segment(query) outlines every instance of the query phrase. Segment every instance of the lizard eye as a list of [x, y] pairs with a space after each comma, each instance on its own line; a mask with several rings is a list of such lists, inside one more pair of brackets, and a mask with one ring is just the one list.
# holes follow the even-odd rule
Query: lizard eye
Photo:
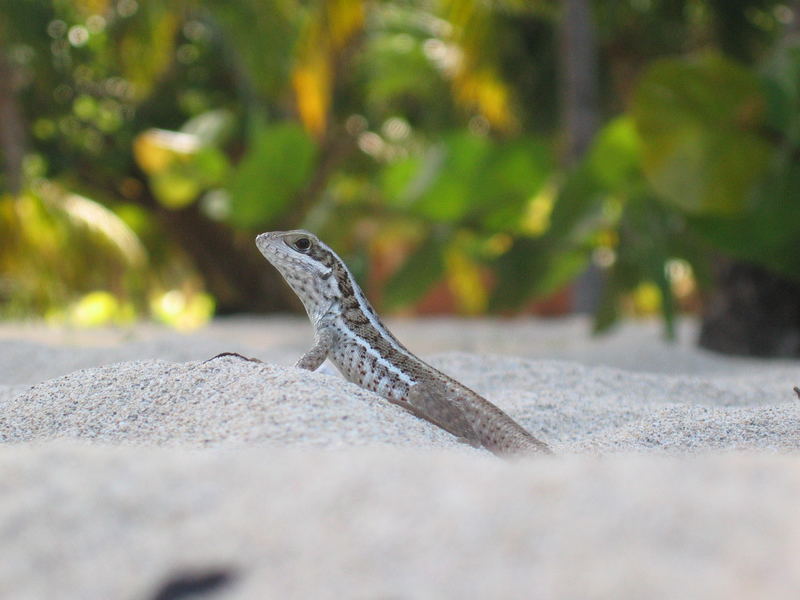
[[309, 238], [301, 237], [294, 241], [293, 245], [298, 251], [303, 252], [307, 252], [311, 245]]

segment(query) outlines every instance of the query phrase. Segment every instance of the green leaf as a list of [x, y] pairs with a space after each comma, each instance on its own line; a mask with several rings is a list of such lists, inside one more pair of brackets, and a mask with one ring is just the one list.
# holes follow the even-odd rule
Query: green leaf
[[441, 145], [433, 148], [422, 157], [410, 158], [388, 166], [382, 174], [381, 186], [391, 203], [400, 207], [409, 207], [413, 213], [428, 220], [451, 223], [468, 220], [490, 231], [509, 231], [517, 228], [532, 196], [542, 187], [552, 170], [552, 159], [549, 147], [541, 141], [533, 138], [523, 138], [511, 143], [495, 144], [486, 139], [464, 132], [447, 136]]
[[734, 214], [746, 207], [752, 190], [767, 167], [771, 148], [757, 133], [763, 122], [765, 100], [758, 78], [748, 70], [720, 57], [712, 56], [696, 62], [675, 59], [658, 61], [649, 68], [636, 91], [633, 106], [633, 114], [642, 142], [642, 162], [645, 175], [655, 191], [667, 203], [693, 214]]
[[541, 141], [531, 138], [523, 138], [515, 142], [494, 147], [475, 174], [473, 185], [470, 195], [471, 206], [470, 215], [475, 217], [483, 227], [491, 231], [508, 231], [517, 229], [531, 199], [544, 184], [552, 171], [553, 163], [549, 147]]
[[227, 157], [219, 149], [209, 146], [200, 148], [200, 149], [187, 166], [187, 170], [191, 171], [191, 175], [199, 181], [205, 189], [221, 184], [228, 174], [229, 164]]
[[199, 195], [202, 189], [197, 180], [186, 175], [182, 169], [170, 168], [150, 176], [150, 183], [154, 194], [161, 205], [173, 210], [177, 210], [192, 204]]
[[129, 25], [118, 38], [117, 59], [123, 75], [131, 84], [138, 99], [146, 98], [154, 89], [161, 76], [172, 64], [177, 37], [176, 33], [181, 25], [181, 8], [165, 2], [147, 2], [140, 5], [136, 19], [131, 19]]
[[619, 242], [616, 248], [616, 259], [608, 274], [606, 288], [596, 317], [595, 330], [599, 332], [609, 328], [616, 319], [619, 296], [633, 292], [641, 284], [649, 283], [656, 286], [659, 294], [661, 314], [664, 320], [665, 336], [669, 339], [674, 339], [675, 317], [675, 304], [666, 267], [670, 259], [681, 258], [690, 262], [693, 266], [702, 267], [697, 258], [697, 250], [701, 247], [696, 236], [687, 231], [685, 221], [660, 202], [649, 192], [629, 197], [617, 227]]
[[518, 308], [526, 301], [532, 298], [541, 297], [556, 291], [580, 273], [587, 265], [589, 254], [584, 249], [575, 247], [560, 247], [547, 238], [518, 238], [510, 250], [496, 260], [494, 266], [498, 281], [492, 293], [489, 304], [491, 310], [505, 310]]
[[415, 155], [404, 159], [393, 162], [382, 169], [379, 176], [380, 188], [389, 205], [405, 208], [413, 200], [415, 192], [415, 182], [423, 183], [419, 180], [423, 166], [423, 158]]
[[387, 309], [395, 308], [409, 305], [421, 299], [426, 292], [436, 283], [442, 279], [445, 269], [445, 252], [448, 241], [438, 236], [433, 235], [426, 238], [419, 247], [392, 276], [387, 283], [384, 292], [384, 304]]
[[473, 135], [467, 132], [459, 132], [449, 135], [444, 142], [444, 157], [438, 175], [421, 195], [411, 208], [415, 213], [427, 219], [440, 222], [454, 222], [464, 217], [471, 207], [472, 191], [481, 165], [491, 151], [490, 142], [484, 138]]
[[621, 296], [632, 291], [641, 280], [641, 275], [636, 267], [623, 260], [617, 260], [609, 271], [605, 278], [599, 305], [594, 315], [593, 333], [597, 334], [609, 331], [618, 321], [620, 317], [619, 301]]
[[291, 122], [285, 122], [276, 125], [259, 126], [253, 135], [251, 147], [236, 168], [230, 183], [231, 201], [231, 211], [229, 219], [233, 225], [243, 228], [255, 228], [266, 224], [287, 210], [299, 191], [305, 186], [313, 168], [316, 154], [316, 145], [299, 125]]
[[133, 146], [134, 154], [141, 169], [148, 175], [155, 196], [162, 205], [172, 209], [178, 209], [189, 205], [196, 200], [202, 191], [221, 184], [227, 175], [229, 167], [228, 159], [220, 150], [212, 146], [205, 145], [192, 133], [150, 129], [143, 132], [136, 137]]
[[734, 257], [758, 263], [792, 278], [800, 280], [800, 253], [797, 248], [800, 237], [800, 165], [792, 164], [784, 168], [777, 167], [756, 190], [753, 208], [739, 215], [723, 218], [711, 218], [705, 215], [692, 218], [690, 222], [694, 229], [715, 245]]
[[[278, 97], [286, 88], [293, 54], [301, 26], [308, 13], [292, 0], [239, 0], [235, 3], [224, 0], [207, 0], [203, 5], [213, 16], [223, 30], [225, 42], [231, 46], [237, 67], [245, 67], [239, 75], [247, 86], [252, 86], [269, 97]], [[253, 90], [245, 88], [248, 95], [253, 95]]]
[[629, 116], [623, 116], [615, 119], [610, 122], [598, 132], [588, 154], [587, 161], [589, 170], [598, 183], [611, 190], [618, 191], [641, 179], [641, 143], [633, 121]]
[[370, 11], [370, 18], [376, 26], [370, 28], [369, 33], [365, 38], [356, 62], [358, 80], [363, 82], [365, 115], [372, 120], [382, 120], [394, 114], [403, 115], [413, 121], [415, 126], [430, 131], [441, 128], [442, 123], [453, 123], [453, 103], [448, 78], [444, 77], [433, 61], [428, 58], [425, 46], [436, 34], [424, 25], [423, 10], [410, 5], [406, 7], [396, 3], [386, 4], [376, 3]]
[[762, 69], [763, 81], [763, 87], [767, 102], [766, 111], [766, 120], [772, 129], [796, 144], [800, 142], [800, 119], [797, 114], [800, 106], [800, 44], [795, 38], [788, 38], [781, 43], [777, 45], [773, 53], [765, 62]]
[[569, 173], [561, 188], [550, 218], [550, 226], [547, 232], [547, 237], [557, 243], [584, 244], [593, 236], [604, 223], [604, 201], [608, 193], [587, 166], [583, 163]]

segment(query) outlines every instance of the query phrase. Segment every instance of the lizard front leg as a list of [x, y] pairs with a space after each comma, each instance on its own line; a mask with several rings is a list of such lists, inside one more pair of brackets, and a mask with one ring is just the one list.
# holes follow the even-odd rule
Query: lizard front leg
[[312, 371], [316, 370], [326, 359], [332, 347], [334, 339], [333, 333], [328, 329], [323, 329], [317, 332], [314, 345], [306, 352], [301, 357], [295, 365], [296, 367]]

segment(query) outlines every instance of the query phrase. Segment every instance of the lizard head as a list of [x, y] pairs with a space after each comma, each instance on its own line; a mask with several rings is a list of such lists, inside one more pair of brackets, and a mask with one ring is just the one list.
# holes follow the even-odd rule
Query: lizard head
[[284, 232], [265, 232], [256, 237], [256, 245], [265, 258], [278, 270], [303, 303], [311, 319], [315, 321], [329, 309], [334, 298], [338, 298], [337, 277], [332, 277], [337, 267], [341, 262], [332, 250], [314, 235], [304, 229]]

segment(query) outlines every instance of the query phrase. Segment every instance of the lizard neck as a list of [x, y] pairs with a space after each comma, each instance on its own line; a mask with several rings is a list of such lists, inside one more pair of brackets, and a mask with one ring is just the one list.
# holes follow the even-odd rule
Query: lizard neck
[[330, 327], [334, 330], [336, 342], [328, 356], [346, 378], [391, 400], [402, 400], [413, 385], [437, 375], [443, 376], [416, 357], [401, 344], [382, 322], [347, 268], [340, 260], [331, 265], [338, 289], [336, 301], [330, 313], [315, 326], [318, 334], [322, 328]]
[[387, 344], [396, 351], [405, 354], [410, 354], [406, 348], [399, 342], [383, 323], [361, 289], [356, 282], [352, 274], [337, 256], [331, 269], [339, 291], [338, 297], [329, 310], [329, 315], [336, 317], [349, 329], [352, 334], [371, 346], [375, 346], [380, 342]]

